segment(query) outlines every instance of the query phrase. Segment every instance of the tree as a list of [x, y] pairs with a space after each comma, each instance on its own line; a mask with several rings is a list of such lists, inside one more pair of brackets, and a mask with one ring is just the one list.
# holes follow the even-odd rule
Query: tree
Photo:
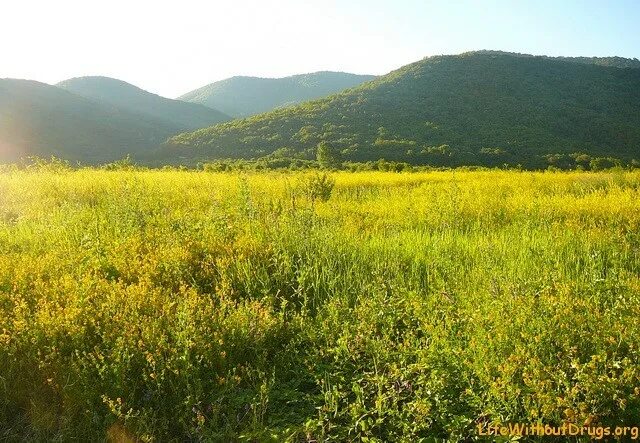
[[589, 164], [592, 171], [600, 171], [618, 166], [621, 166], [620, 161], [614, 158], [609, 157], [605, 158], [601, 157], [598, 157], [591, 160]]
[[341, 166], [341, 156], [339, 151], [328, 143], [323, 141], [318, 144], [317, 148], [316, 157], [318, 162], [322, 168], [337, 168]]

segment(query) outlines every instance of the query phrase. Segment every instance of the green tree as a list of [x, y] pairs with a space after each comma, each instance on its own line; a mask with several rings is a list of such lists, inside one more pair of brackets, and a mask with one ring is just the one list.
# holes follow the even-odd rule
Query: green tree
[[600, 171], [615, 167], [620, 165], [620, 161], [614, 158], [606, 157], [608, 158], [598, 157], [591, 160], [589, 164], [591, 170], [596, 171]]
[[341, 156], [339, 151], [328, 143], [323, 141], [318, 144], [317, 148], [316, 157], [318, 162], [322, 168], [337, 168], [341, 166]]

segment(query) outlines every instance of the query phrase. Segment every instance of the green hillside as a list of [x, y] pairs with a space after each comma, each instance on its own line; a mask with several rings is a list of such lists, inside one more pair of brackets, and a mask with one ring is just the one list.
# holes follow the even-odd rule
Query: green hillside
[[235, 117], [244, 117], [265, 112], [281, 107], [289, 106], [306, 101], [327, 96], [358, 85], [376, 77], [368, 75], [360, 75], [338, 72], [317, 72], [313, 73], [280, 78], [264, 78], [239, 76], [213, 83], [181, 96], [180, 100], [202, 104], [219, 110]]
[[568, 168], [588, 161], [594, 157], [613, 157], [629, 161], [640, 158], [640, 69], [625, 69], [571, 60], [484, 51], [453, 56], [437, 56], [424, 59], [348, 91], [327, 98], [173, 137], [166, 145], [167, 155], [204, 159], [229, 157], [256, 158], [276, 152], [314, 158], [319, 143], [324, 142], [345, 160], [362, 161], [384, 159], [445, 166], [521, 164], [526, 167], [544, 167], [550, 164]]
[[209, 107], [194, 103], [187, 103], [183, 101], [168, 99], [146, 91], [123, 81], [106, 77], [79, 77], [60, 82], [57, 86], [81, 96], [109, 104], [128, 111], [146, 115], [185, 129], [196, 129], [212, 125], [221, 122], [230, 120], [229, 116]]
[[168, 137], [179, 132], [183, 127], [147, 116], [128, 111], [81, 97], [57, 87], [33, 81], [8, 79], [0, 79], [0, 162], [14, 161], [29, 155], [49, 156], [53, 155], [71, 160], [80, 160], [86, 162], [98, 162], [109, 161], [120, 158], [127, 154], [137, 154], [153, 150]]
[[613, 67], [622, 68], [629, 68], [640, 69], [640, 61], [636, 58], [632, 59], [619, 57], [558, 57], [558, 59], [586, 64], [593, 64], [601, 66]]
[[[542, 58], [566, 61], [584, 64], [622, 68], [629, 68], [640, 69], [640, 61], [636, 58], [626, 58], [614, 56], [608, 57], [561, 57], [535, 56], [538, 58]], [[533, 55], [527, 54], [490, 50], [482, 50], [474, 52], [477, 54], [490, 55], [509, 55], [517, 57], [529, 58]]]

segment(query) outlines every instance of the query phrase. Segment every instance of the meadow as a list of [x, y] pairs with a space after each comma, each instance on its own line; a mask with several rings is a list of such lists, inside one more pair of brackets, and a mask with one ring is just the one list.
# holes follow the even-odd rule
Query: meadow
[[164, 170], [71, 170], [41, 167], [0, 171], [0, 441], [184, 441], [401, 442], [478, 440], [477, 426], [512, 422], [589, 425], [640, 425], [640, 172], [529, 172], [494, 170], [413, 172], [331, 172], [327, 178], [314, 172], [216, 172]]

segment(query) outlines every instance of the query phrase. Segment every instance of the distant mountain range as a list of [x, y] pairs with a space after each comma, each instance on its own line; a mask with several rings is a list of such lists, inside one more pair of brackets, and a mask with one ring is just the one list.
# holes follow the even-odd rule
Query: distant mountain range
[[324, 71], [281, 78], [265, 78], [238, 76], [213, 83], [183, 95], [178, 99], [208, 106], [219, 110], [234, 117], [245, 117], [300, 103], [306, 101], [327, 96], [358, 85], [375, 78], [375, 76], [350, 74], [350, 73]]
[[640, 69], [633, 69], [639, 61], [616, 58], [552, 58], [488, 51], [482, 51], [452, 56], [429, 57], [349, 90], [326, 98], [176, 136], [169, 141], [165, 154], [172, 149], [178, 156], [202, 159], [232, 157], [254, 158], [269, 155], [283, 155], [313, 158], [319, 143], [323, 142], [345, 160], [362, 161], [384, 159], [445, 166], [521, 164], [526, 167], [566, 166], [579, 157], [585, 162], [591, 157], [614, 157], [627, 160], [640, 159]]
[[37, 82], [24, 80], [2, 79], [0, 83], [0, 161], [15, 161], [22, 157], [33, 155], [47, 156], [54, 155], [65, 159], [95, 162], [109, 161], [131, 154], [152, 149], [169, 136], [184, 130], [183, 126], [169, 123], [141, 114], [131, 112], [103, 103], [87, 99], [57, 87]]
[[[153, 153], [172, 135], [230, 120], [230, 116], [208, 105], [164, 98], [117, 79], [96, 76], [72, 78], [53, 86], [28, 80], [0, 79], [0, 162], [13, 161], [30, 155], [47, 156], [54, 155], [66, 159], [93, 163], [111, 161], [130, 154], [140, 159], [153, 159]], [[248, 88], [228, 88], [219, 96], [225, 98], [234, 91], [239, 95], [237, 102], [239, 107], [256, 109], [266, 106], [265, 111], [288, 104], [307, 96], [323, 96], [373, 77], [339, 73], [318, 73], [292, 77], [287, 79], [267, 80], [268, 86], [261, 83]], [[236, 85], [236, 78], [227, 80], [232, 85]], [[253, 93], [251, 104], [247, 95]], [[292, 81], [298, 86], [289, 88]]]
[[[439, 166], [480, 165], [486, 166], [517, 165], [532, 168], [551, 166], [572, 167], [587, 164], [590, 159], [611, 157], [627, 162], [640, 160], [640, 60], [615, 57], [585, 58], [557, 58], [490, 51], [479, 51], [459, 55], [429, 57], [380, 77], [324, 72], [274, 79], [236, 77], [201, 88], [176, 100], [166, 99], [119, 80], [102, 77], [73, 78], [54, 86], [27, 80], [0, 79], [0, 162], [13, 161], [28, 155], [51, 156], [91, 163], [112, 161], [128, 154], [150, 164], [195, 162], [221, 158], [315, 158], [319, 145], [336, 157], [349, 161], [392, 160]], [[293, 104], [306, 99], [325, 95], [319, 99]], [[230, 119], [245, 114], [251, 118]]]
[[49, 156], [53, 155], [70, 160], [89, 162], [105, 162], [121, 158], [126, 155], [147, 154], [156, 149], [167, 137], [184, 131], [214, 124], [231, 118], [218, 111], [199, 105], [163, 98], [121, 81], [102, 77], [85, 77], [65, 81], [56, 86], [26, 80], [0, 79], [0, 161], [14, 161], [30, 155]]
[[198, 104], [165, 98], [143, 90], [123, 81], [106, 77], [77, 77], [58, 83], [56, 86], [86, 98], [117, 107], [124, 110], [152, 117], [170, 124], [187, 129], [195, 129], [209, 126], [223, 121], [227, 121], [232, 118], [217, 110]]

